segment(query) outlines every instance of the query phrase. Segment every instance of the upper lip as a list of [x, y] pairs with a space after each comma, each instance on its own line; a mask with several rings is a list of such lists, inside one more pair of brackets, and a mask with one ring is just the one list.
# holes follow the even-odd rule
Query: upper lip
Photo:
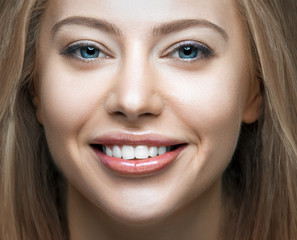
[[93, 140], [92, 138], [91, 144], [110, 145], [135, 145], [160, 146], [171, 146], [175, 145], [184, 144], [185, 143], [160, 134], [152, 133], [142, 133], [120, 132], [110, 132], [94, 138]]

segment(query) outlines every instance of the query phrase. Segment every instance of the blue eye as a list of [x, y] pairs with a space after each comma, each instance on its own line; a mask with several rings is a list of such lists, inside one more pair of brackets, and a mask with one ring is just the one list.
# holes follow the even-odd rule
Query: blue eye
[[184, 41], [186, 42], [182, 42], [175, 45], [170, 48], [170, 53], [166, 56], [168, 56], [172, 58], [177, 58], [186, 61], [191, 61], [205, 58], [209, 57], [213, 55], [213, 52], [209, 48], [202, 44], [194, 41]]
[[198, 49], [196, 47], [190, 46], [184, 46], [179, 48], [178, 53], [180, 58], [188, 59], [192, 59], [197, 57], [198, 53]]
[[98, 44], [88, 41], [80, 41], [71, 44], [61, 51], [60, 54], [78, 59], [87, 61], [88, 60], [94, 60], [100, 58], [108, 58], [108, 56], [98, 47], [97, 46]]
[[96, 48], [91, 46], [86, 46], [88, 47], [81, 47], [80, 50], [81, 57], [86, 58], [84, 59], [89, 59], [98, 58], [100, 51], [100, 50]]

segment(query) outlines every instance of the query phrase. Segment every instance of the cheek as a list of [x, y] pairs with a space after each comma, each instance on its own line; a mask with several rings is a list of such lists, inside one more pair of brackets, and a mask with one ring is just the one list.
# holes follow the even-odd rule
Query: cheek
[[[69, 164], [69, 160], [80, 160], [82, 155], [82, 150], [86, 140], [83, 138], [81, 129], [85, 126], [89, 119], [98, 112], [97, 110], [100, 106], [100, 97], [103, 94], [101, 89], [96, 82], [96, 78], [84, 73], [68, 72], [66, 66], [59, 68], [58, 64], [49, 65], [42, 70], [40, 78], [41, 86], [41, 90], [40, 94], [41, 98], [41, 109], [44, 127], [48, 144], [52, 155], [56, 162], [61, 166], [60, 164]], [[86, 84], [87, 80], [89, 84]]]
[[79, 130], [92, 116], [97, 114], [99, 109], [102, 105], [102, 99], [105, 94], [104, 92], [108, 90], [108, 86], [102, 88], [102, 83], [101, 79], [107, 80], [104, 72], [83, 72], [75, 71], [72, 69], [67, 69], [64, 64], [60, 67], [56, 65], [50, 65], [42, 71], [41, 79], [41, 105], [44, 127], [61, 135], [64, 134], [77, 134]]
[[[76, 85], [71, 83], [67, 84], [65, 78], [55, 81], [47, 81], [46, 79], [41, 94], [41, 104], [43, 116], [44, 126], [47, 127], [57, 127], [61, 129], [58, 129], [64, 131], [74, 127], [78, 128], [79, 126], [87, 116], [88, 110], [90, 106], [87, 95], [83, 90]], [[81, 100], [84, 99], [84, 101]]]
[[[190, 76], [172, 75], [171, 79], [173, 83], [167, 87], [167, 92], [170, 93], [166, 98], [170, 99], [172, 112], [175, 114], [177, 122], [182, 122], [186, 133], [189, 138], [189, 142], [193, 143], [193, 148], [195, 155], [189, 157], [195, 158], [195, 163], [199, 170], [197, 175], [217, 178], [223, 171], [229, 162], [235, 149], [240, 129], [246, 94], [244, 84], [249, 79], [245, 79], [246, 75], [239, 71], [235, 71], [231, 68], [227, 69], [225, 65], [221, 65], [226, 68], [209, 72], [207, 71], [203, 74]], [[174, 82], [178, 84], [174, 87]]]
[[226, 72], [217, 71], [217, 73], [209, 73], [201, 74], [198, 76], [189, 76], [185, 77], [181, 76], [174, 76], [180, 82], [174, 86], [174, 84], [167, 86], [167, 92], [170, 93], [166, 98], [170, 98], [171, 107], [177, 116], [190, 127], [192, 131], [202, 133], [201, 138], [205, 134], [210, 134], [222, 132], [225, 132], [233, 128], [238, 129], [238, 127], [241, 123], [245, 99], [245, 94], [242, 90], [241, 81], [243, 80], [241, 76], [235, 73], [224, 71]]

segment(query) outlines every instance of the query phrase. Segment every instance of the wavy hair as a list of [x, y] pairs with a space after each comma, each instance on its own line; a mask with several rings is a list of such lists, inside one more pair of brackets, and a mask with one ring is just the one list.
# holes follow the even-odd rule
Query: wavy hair
[[[241, 20], [249, 34], [251, 63], [253, 74], [260, 83], [263, 97], [263, 109], [261, 117], [257, 122], [249, 125], [243, 123], [237, 148], [231, 162], [223, 175], [223, 187], [225, 209], [224, 234], [226, 239], [243, 240], [257, 239], [268, 240], [293, 240], [297, 235], [297, 66], [296, 40], [297, 36], [297, 0], [234, 0]], [[32, 101], [32, 81], [38, 79], [37, 58], [37, 50], [40, 23], [48, 0], [1, 0], [0, 5], [0, 203], [0, 239], [44, 240], [60, 240], [68, 238], [68, 233], [65, 200], [66, 185], [62, 175], [55, 166], [48, 150], [43, 128], [39, 124], [35, 115], [36, 110]]]
[[42, 127], [38, 123], [35, 114], [35, 109], [31, 98], [32, 81], [37, 75], [37, 57], [36, 50], [38, 43], [39, 27], [46, 4], [46, 0], [6, 0], [0, 2], [0, 80], [1, 84], [0, 93], [0, 195], [1, 206], [0, 211], [0, 239], [19, 240], [33, 240], [37, 239], [54, 240], [67, 239], [67, 224], [65, 219], [64, 203], [62, 199], [63, 183], [61, 175], [55, 167], [48, 151]]
[[240, 17], [246, 27], [249, 34], [251, 53], [256, 76], [261, 85], [263, 101], [263, 109], [261, 118], [255, 123], [250, 125], [243, 125], [237, 149], [231, 162], [223, 177], [223, 187], [228, 207], [226, 213], [229, 226], [225, 227], [227, 239], [239, 239], [243, 240], [258, 239], [276, 240], [278, 239], [291, 240], [297, 237], [297, 49], [297, 2], [293, 0], [235, 0]]

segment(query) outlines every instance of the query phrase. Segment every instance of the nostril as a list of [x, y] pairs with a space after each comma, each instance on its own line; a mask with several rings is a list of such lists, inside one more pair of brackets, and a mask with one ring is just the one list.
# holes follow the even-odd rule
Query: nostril
[[155, 116], [155, 115], [149, 112], [146, 112], [142, 113], [137, 111], [133, 112], [123, 111], [117, 110], [119, 111], [115, 111], [111, 113], [110, 114], [110, 115], [116, 118], [123, 119], [125, 119], [129, 121], [134, 121], [138, 120]]
[[126, 117], [126, 114], [124, 112], [120, 111], [117, 111], [110, 113], [115, 116], [124, 117]]
[[111, 93], [107, 97], [105, 101], [105, 108], [107, 113], [111, 116], [116, 117], [130, 121], [134, 121], [144, 117], [155, 117], [159, 115], [162, 111], [164, 106], [163, 107], [163, 102], [161, 97], [155, 93], [149, 92], [143, 92], [138, 89], [135, 89], [131, 88], [125, 88], [125, 91], [120, 89], [115, 90], [115, 92]]
[[141, 116], [148, 117], [154, 115], [154, 114], [147, 112], [148, 113], [143, 113], [139, 115]]

